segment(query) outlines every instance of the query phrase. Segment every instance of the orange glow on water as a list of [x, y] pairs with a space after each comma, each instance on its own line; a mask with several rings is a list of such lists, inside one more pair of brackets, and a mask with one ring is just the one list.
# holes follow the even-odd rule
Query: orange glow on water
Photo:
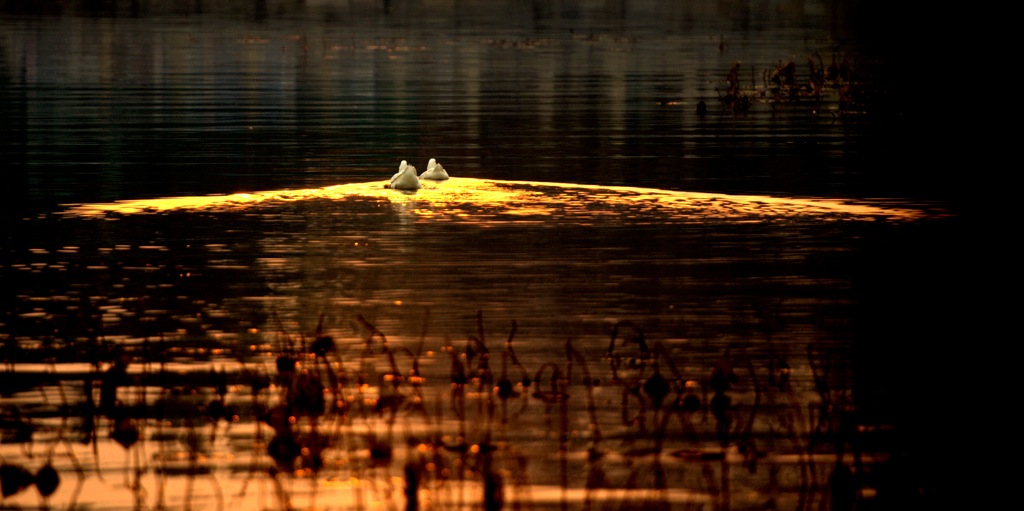
[[761, 219], [800, 216], [836, 216], [848, 219], [870, 219], [911, 220], [928, 216], [923, 210], [890, 206], [882, 202], [811, 198], [797, 198], [756, 195], [736, 195], [666, 190], [647, 188], [463, 178], [453, 178], [439, 183], [426, 181], [420, 190], [408, 192], [384, 188], [385, 181], [345, 184], [312, 189], [280, 190], [212, 196], [176, 197], [120, 201], [109, 203], [71, 205], [64, 214], [85, 217], [157, 213], [175, 210], [225, 211], [242, 209], [263, 203], [358, 197], [387, 200], [402, 211], [426, 218], [452, 220], [471, 220], [476, 217], [494, 220], [494, 215], [501, 215], [520, 222], [535, 218], [539, 222], [555, 214], [597, 219], [603, 217], [621, 217], [634, 220], [652, 214], [677, 218]]

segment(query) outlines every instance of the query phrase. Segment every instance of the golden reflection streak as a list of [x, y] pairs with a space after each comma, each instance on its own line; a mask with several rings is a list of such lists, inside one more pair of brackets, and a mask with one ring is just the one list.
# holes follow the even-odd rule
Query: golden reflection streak
[[85, 217], [155, 213], [173, 210], [234, 210], [269, 201], [297, 201], [315, 199], [339, 199], [353, 196], [384, 199], [401, 206], [402, 210], [423, 216], [464, 218], [468, 216], [459, 206], [470, 205], [479, 208], [495, 208], [491, 212], [518, 217], [543, 216], [555, 213], [574, 213], [592, 217], [646, 214], [659, 210], [671, 214], [691, 214], [698, 218], [777, 217], [808, 215], [841, 215], [864, 219], [883, 217], [895, 220], [911, 220], [929, 216], [923, 210], [833, 199], [795, 198], [752, 195], [737, 195], [663, 190], [648, 188], [466, 178], [455, 177], [443, 182], [424, 181], [421, 190], [409, 192], [384, 188], [386, 181], [377, 181], [337, 185], [314, 189], [280, 190], [224, 195], [158, 198], [103, 203], [70, 205], [64, 214]]

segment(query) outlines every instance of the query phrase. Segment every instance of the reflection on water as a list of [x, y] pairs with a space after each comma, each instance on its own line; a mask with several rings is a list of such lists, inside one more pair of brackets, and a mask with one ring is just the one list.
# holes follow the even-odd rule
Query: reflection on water
[[316, 189], [271, 191], [214, 196], [175, 197], [118, 201], [113, 203], [73, 205], [66, 214], [86, 217], [95, 215], [150, 213], [181, 209], [214, 211], [236, 209], [267, 201], [291, 201], [317, 199], [335, 200], [347, 197], [384, 198], [417, 217], [436, 221], [448, 216], [468, 218], [479, 223], [492, 211], [495, 216], [530, 217], [558, 213], [581, 217], [601, 215], [627, 216], [630, 211], [663, 215], [662, 221], [678, 221], [683, 216], [695, 217], [692, 221], [705, 221], [710, 218], [744, 220], [759, 217], [782, 217], [804, 215], [824, 216], [829, 215], [850, 219], [886, 218], [891, 220], [920, 218], [929, 214], [920, 209], [894, 207], [862, 201], [827, 199], [804, 199], [764, 196], [744, 196], [623, 187], [454, 178], [441, 182], [423, 180], [421, 189], [414, 192], [389, 190], [384, 182], [357, 183]]
[[[251, 17], [249, 10], [177, 11], [149, 1], [141, 12], [116, 17], [3, 15], [4, 38], [0, 43], [0, 95], [6, 116], [2, 145], [11, 181], [27, 192], [14, 198], [18, 211], [47, 209], [61, 202], [106, 202], [128, 198], [218, 194], [288, 188], [310, 188], [371, 180], [403, 158], [420, 165], [433, 156], [460, 170], [461, 177], [634, 186], [719, 193], [855, 197], [930, 196], [943, 184], [910, 159], [915, 153], [907, 138], [899, 84], [888, 81], [895, 65], [868, 42], [881, 33], [877, 26], [852, 36], [847, 25], [858, 19], [831, 2], [684, 2], [567, 2], [562, 8], [542, 2], [507, 2], [497, 9], [489, 1], [393, 3], [394, 13], [382, 12], [380, 2], [360, 1], [342, 4], [271, 2], [265, 17]], [[736, 113], [727, 99], [743, 97], [752, 106]], [[826, 73], [834, 63], [857, 74]], [[778, 73], [781, 65], [793, 61], [795, 72]]]
[[887, 486], [904, 484], [887, 474], [900, 451], [888, 421], [874, 419], [858, 395], [854, 338], [862, 248], [848, 241], [884, 230], [943, 221], [945, 214], [908, 205], [745, 196], [454, 177], [411, 193], [386, 189], [382, 180], [312, 189], [77, 205], [27, 221], [18, 245], [7, 252], [2, 278], [10, 292], [4, 305], [4, 461], [33, 473], [28, 488], [10, 494], [11, 502], [39, 502], [39, 469], [52, 466], [64, 479], [45, 503], [123, 509], [153, 506], [352, 509], [399, 508], [410, 502], [422, 508], [740, 508], [769, 505], [790, 509], [844, 499], [883, 507]]
[[[0, 469], [4, 507], [270, 509], [907, 509], [933, 497], [931, 477], [950, 442], [925, 433], [940, 430], [934, 347], [958, 337], [959, 221], [942, 180], [909, 142], [900, 16], [871, 16], [874, 2], [764, 1], [376, 1], [142, 2], [6, 2], [0, 14], [0, 140], [5, 182], [0, 250]], [[420, 166], [435, 156], [454, 178], [408, 194], [382, 187], [402, 158]]]

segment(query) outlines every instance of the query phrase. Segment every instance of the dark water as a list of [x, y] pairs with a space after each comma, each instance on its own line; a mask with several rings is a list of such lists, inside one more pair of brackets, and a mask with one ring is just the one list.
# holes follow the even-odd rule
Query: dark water
[[[9, 4], [0, 19], [0, 87], [6, 191], [0, 263], [4, 465], [29, 470], [37, 487], [17, 488], [13, 468], [1, 474], [7, 506], [106, 509], [181, 508], [426, 509], [909, 509], [930, 504], [939, 443], [936, 345], [961, 335], [960, 221], [952, 188], [917, 165], [904, 133], [912, 126], [897, 15], [879, 18], [869, 2], [354, 2], [230, 4], [130, 2]], [[382, 187], [404, 158], [421, 170], [435, 156], [455, 178], [408, 194]], [[58, 492], [43, 498], [46, 465], [62, 474]], [[812, 84], [808, 56], [820, 70], [836, 59], [836, 74]]]
[[[692, 2], [672, 7], [653, 2], [454, 2], [394, 3], [388, 15], [378, 2], [276, 3], [261, 11], [143, 2], [134, 12], [126, 7], [95, 11], [53, 6], [53, 15], [5, 15], [2, 70], [6, 175], [27, 193], [15, 195], [17, 209], [39, 204], [317, 186], [370, 179], [394, 169], [403, 157], [423, 169], [428, 157], [439, 157], [463, 176], [646, 186], [683, 190], [843, 196], [932, 196], [942, 187], [913, 164], [906, 135], [910, 85], [900, 82], [900, 47], [885, 38], [887, 19], [841, 3], [793, 2]], [[824, 85], [818, 100], [806, 91], [809, 74], [808, 56], [820, 67], [842, 62], [858, 80], [843, 105], [833, 80]], [[746, 115], [736, 115], [718, 99], [727, 95], [729, 70], [737, 61], [740, 91], [754, 104]], [[774, 92], [767, 73], [793, 60], [797, 86]], [[695, 113], [700, 100], [710, 106], [704, 120]]]

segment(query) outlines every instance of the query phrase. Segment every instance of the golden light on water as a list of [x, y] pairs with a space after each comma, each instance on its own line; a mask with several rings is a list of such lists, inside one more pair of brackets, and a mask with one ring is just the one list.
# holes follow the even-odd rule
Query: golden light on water
[[[959, 197], [949, 177], [929, 174], [896, 134], [910, 125], [891, 72], [900, 52], [860, 51], [880, 35], [858, 33], [847, 12], [823, 1], [781, 10], [775, 1], [722, 10], [718, 2], [636, 2], [621, 10], [596, 0], [571, 2], [572, 11], [519, 1], [495, 10], [492, 2], [396, 2], [384, 11], [372, 0], [274, 3], [271, 8], [142, 5], [141, 13], [118, 2], [73, 2], [75, 9], [22, 9], [0, 20], [6, 30], [0, 64], [15, 171], [11, 198], [12, 226], [0, 265], [0, 281], [8, 291], [0, 326], [4, 360], [0, 414], [1, 508], [387, 509], [505, 509], [921, 507], [949, 441], [919, 434], [941, 420], [942, 379], [932, 364], [911, 364], [917, 350], [971, 336], [961, 302], [961, 223], [937, 197]], [[408, 192], [385, 188], [392, 164], [367, 174], [369, 163], [390, 150], [421, 161], [426, 151], [459, 156], [451, 179]], [[818, 77], [830, 54], [852, 64], [827, 83]], [[46, 496], [47, 468], [64, 482]], [[483, 169], [518, 180], [474, 179]]]
[[736, 195], [666, 190], [647, 188], [465, 178], [456, 177], [442, 182], [424, 181], [421, 189], [411, 192], [390, 189], [381, 181], [346, 184], [311, 189], [279, 190], [211, 196], [174, 197], [72, 205], [63, 213], [71, 216], [88, 217], [157, 213], [178, 210], [226, 211], [243, 209], [267, 202], [288, 202], [321, 199], [335, 200], [351, 198], [385, 199], [404, 212], [427, 218], [444, 219], [465, 219], [480, 216], [492, 221], [497, 216], [506, 216], [522, 222], [534, 216], [540, 219], [555, 214], [598, 218], [610, 216], [627, 218], [655, 213], [672, 218], [771, 218], [801, 216], [838, 216], [842, 218], [908, 220], [918, 219], [928, 215], [924, 210], [890, 206], [881, 201], [875, 201], [780, 197], [761, 195]]

